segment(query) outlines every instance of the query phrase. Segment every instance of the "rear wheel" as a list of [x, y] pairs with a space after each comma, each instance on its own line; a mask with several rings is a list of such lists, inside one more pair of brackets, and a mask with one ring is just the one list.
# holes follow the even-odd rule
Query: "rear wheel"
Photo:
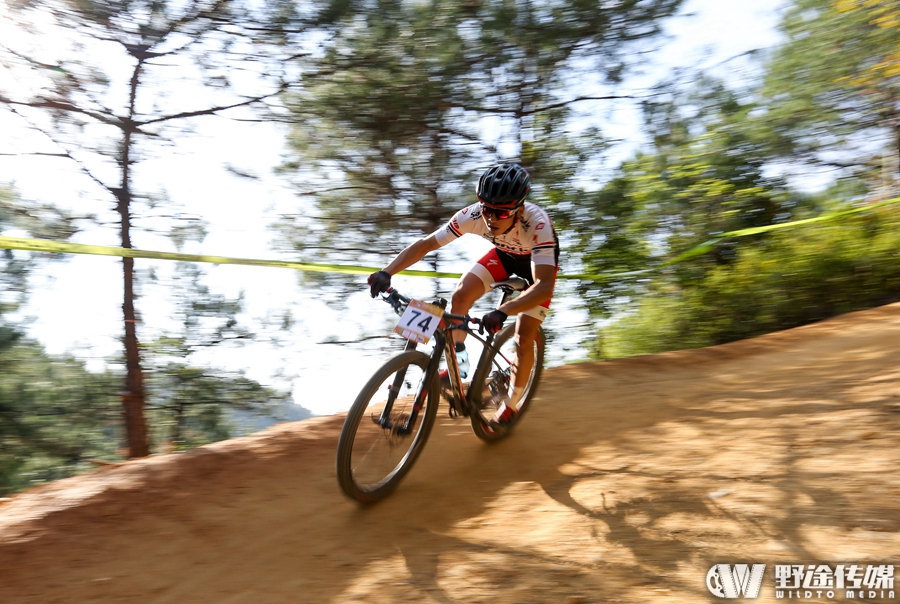
[[[363, 503], [370, 503], [383, 498], [393, 491], [410, 469], [424, 446], [435, 420], [439, 399], [438, 379], [434, 379], [423, 389], [422, 385], [430, 357], [421, 351], [406, 351], [392, 358], [376, 372], [362, 390], [348, 413], [339, 439], [336, 468], [339, 484], [346, 495]], [[421, 392], [421, 407], [414, 422], [409, 421], [415, 402], [417, 392]], [[391, 405], [389, 413], [383, 412], [389, 401]]]
[[508, 392], [512, 375], [512, 364], [516, 358], [514, 335], [515, 331], [515, 324], [510, 324], [500, 331], [493, 341], [494, 349], [499, 351], [492, 355], [487, 349], [483, 354], [488, 357], [489, 361], [482, 360], [473, 378], [470, 390], [473, 402], [477, 412], [472, 414], [471, 419], [473, 430], [478, 437], [486, 441], [495, 441], [505, 438], [512, 430], [529, 408], [538, 387], [543, 368], [545, 341], [544, 330], [539, 329], [533, 345], [535, 362], [532, 368], [525, 391], [517, 406], [518, 414], [512, 423], [500, 425], [492, 424], [492, 420]]

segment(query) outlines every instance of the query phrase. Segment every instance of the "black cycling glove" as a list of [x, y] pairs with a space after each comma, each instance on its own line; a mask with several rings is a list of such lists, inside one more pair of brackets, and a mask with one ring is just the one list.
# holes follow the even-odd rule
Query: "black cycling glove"
[[391, 275], [385, 271], [381, 270], [371, 274], [368, 278], [367, 282], [370, 287], [371, 298], [373, 298], [387, 290], [391, 284]]
[[504, 321], [508, 318], [507, 314], [499, 310], [495, 310], [484, 315], [481, 320], [482, 327], [490, 333], [496, 333], [502, 328]]

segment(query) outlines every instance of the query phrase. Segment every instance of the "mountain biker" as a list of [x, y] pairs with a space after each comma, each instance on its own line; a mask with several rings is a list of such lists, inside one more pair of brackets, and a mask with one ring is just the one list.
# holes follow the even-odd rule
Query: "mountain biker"
[[[491, 284], [516, 275], [528, 281], [529, 287], [518, 296], [482, 317], [481, 324], [491, 333], [499, 332], [509, 315], [518, 314], [515, 337], [516, 353], [509, 395], [492, 420], [500, 424], [510, 422], [517, 414], [517, 405], [523, 394], [534, 363], [534, 342], [538, 330], [548, 311], [555, 284], [559, 255], [558, 239], [550, 217], [543, 209], [525, 200], [531, 189], [530, 174], [517, 163], [501, 163], [488, 168], [481, 176], [475, 189], [478, 202], [456, 212], [444, 227], [410, 245], [398, 254], [387, 266], [367, 277], [372, 298], [388, 289], [392, 276], [420, 261], [423, 257], [467, 233], [479, 235], [493, 243], [494, 247], [461, 277], [451, 299], [451, 313], [466, 315], [474, 303], [490, 289]], [[465, 331], [454, 330], [453, 335], [458, 356], [465, 350]]]

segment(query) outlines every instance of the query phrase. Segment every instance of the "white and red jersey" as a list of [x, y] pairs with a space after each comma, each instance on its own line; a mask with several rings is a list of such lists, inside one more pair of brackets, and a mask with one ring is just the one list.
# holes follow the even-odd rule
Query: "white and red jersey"
[[497, 236], [493, 236], [482, 217], [481, 204], [476, 203], [460, 210], [450, 219], [446, 225], [434, 233], [435, 239], [441, 247], [468, 233], [479, 235], [492, 243], [498, 250], [519, 260], [530, 260], [532, 264], [557, 266], [559, 244], [552, 222], [547, 212], [531, 202], [524, 202], [524, 211], [508, 231]]

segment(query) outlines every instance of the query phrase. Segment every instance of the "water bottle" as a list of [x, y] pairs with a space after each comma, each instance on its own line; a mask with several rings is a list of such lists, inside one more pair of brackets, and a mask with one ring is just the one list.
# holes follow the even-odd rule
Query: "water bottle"
[[460, 376], [463, 380], [467, 377], [470, 366], [468, 354], [465, 348], [465, 343], [459, 342], [455, 344], [455, 347]]

